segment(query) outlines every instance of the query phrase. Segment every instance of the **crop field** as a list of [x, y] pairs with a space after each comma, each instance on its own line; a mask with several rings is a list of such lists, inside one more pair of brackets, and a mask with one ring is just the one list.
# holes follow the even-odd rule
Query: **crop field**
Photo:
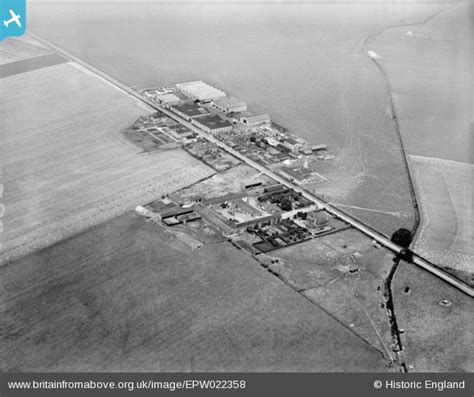
[[474, 241], [472, 183], [474, 172], [474, 165], [446, 160], [415, 156], [410, 156], [410, 162], [413, 169], [422, 212], [422, 223], [415, 244], [415, 250], [433, 262], [450, 270], [470, 283], [474, 283], [473, 275], [474, 271]]
[[372, 246], [371, 241], [359, 232], [354, 230], [345, 230], [270, 253], [269, 257], [279, 259], [269, 266], [273, 271], [317, 305], [324, 309], [351, 330], [380, 351], [386, 358], [390, 354], [392, 339], [383, 295], [384, 291], [384, 282], [392, 265], [393, 254], [384, 249], [377, 249]]
[[405, 360], [411, 371], [426, 372], [474, 372], [474, 361], [472, 355], [472, 302], [471, 298], [432, 275], [410, 264], [402, 263], [395, 274], [393, 285], [394, 306], [399, 327], [404, 330], [402, 338]]
[[11, 38], [4, 40], [0, 43], [0, 65], [2, 65], [27, 59], [34, 57], [48, 54], [53, 52], [51, 50], [46, 48], [40, 43], [29, 35], [25, 35], [17, 38]]
[[0, 148], [0, 167], [2, 171], [4, 215], [0, 264], [53, 243], [165, 194], [184, 187], [210, 175], [214, 172], [181, 150], [152, 154], [143, 153], [118, 133], [147, 111], [133, 100], [104, 82], [68, 64], [61, 64], [1, 79], [2, 105], [0, 111], [2, 126]]
[[0, 269], [0, 370], [5, 371], [182, 371], [384, 371], [386, 363], [378, 352], [267, 271], [243, 251], [237, 249], [228, 242], [206, 245], [194, 250], [168, 234], [161, 226], [155, 225], [131, 211], [76, 236], [20, 259]]

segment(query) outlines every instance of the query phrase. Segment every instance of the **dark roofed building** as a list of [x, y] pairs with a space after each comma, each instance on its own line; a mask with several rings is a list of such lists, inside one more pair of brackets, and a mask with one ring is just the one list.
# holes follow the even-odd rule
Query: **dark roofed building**
[[234, 126], [228, 121], [216, 115], [208, 115], [199, 119], [195, 119], [191, 122], [208, 133], [231, 132]]
[[190, 120], [196, 118], [203, 117], [209, 114], [209, 111], [205, 108], [193, 102], [187, 102], [175, 105], [171, 107], [172, 111], [187, 120]]
[[193, 208], [185, 208], [176, 206], [173, 208], [168, 208], [161, 212], [160, 213], [161, 218], [164, 219], [171, 217], [176, 217], [179, 215], [188, 214], [193, 212]]

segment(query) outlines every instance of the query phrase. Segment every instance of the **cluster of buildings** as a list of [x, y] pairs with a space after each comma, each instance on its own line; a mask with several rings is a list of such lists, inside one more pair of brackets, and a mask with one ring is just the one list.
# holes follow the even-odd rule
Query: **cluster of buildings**
[[208, 84], [201, 81], [194, 81], [192, 82], [180, 83], [173, 86], [149, 89], [143, 92], [146, 97], [155, 101], [181, 117], [207, 132], [214, 134], [223, 132], [230, 133], [238, 123], [245, 127], [254, 127], [271, 123], [270, 117], [266, 114], [255, 114], [248, 111], [246, 102], [234, 97], [228, 97], [226, 93]]
[[137, 119], [135, 123], [130, 128], [125, 131], [125, 135], [132, 139], [138, 146], [142, 146], [146, 149], [150, 149], [150, 141], [157, 148], [168, 143], [177, 142], [187, 144], [197, 141], [198, 135], [188, 128], [172, 119], [161, 112], [157, 112], [149, 116], [143, 116]]
[[219, 98], [226, 97], [226, 93], [201, 81], [194, 81], [190, 82], [187, 82], [176, 84], [176, 87], [185, 95], [193, 100], [203, 101], [207, 101]]
[[[238, 98], [227, 96], [225, 92], [202, 81], [191, 81], [171, 86], [146, 90], [144, 94], [203, 131], [212, 135], [243, 155], [257, 163], [264, 166], [286, 162], [286, 160], [295, 160], [312, 156], [320, 160], [327, 160], [335, 156], [327, 153], [327, 144], [312, 145], [274, 123], [267, 114], [256, 114], [249, 111], [246, 103]], [[278, 172], [287, 179], [300, 185], [327, 180], [309, 167], [292, 166], [284, 166]], [[170, 128], [169, 133], [180, 142], [181, 132]], [[195, 136], [184, 135], [185, 138], [195, 139]]]
[[236, 193], [230, 193], [217, 197], [205, 199], [196, 196], [194, 200], [181, 205], [175, 199], [163, 198], [147, 205], [147, 210], [157, 214], [164, 224], [171, 227], [179, 225], [185, 225], [191, 222], [200, 221], [200, 226], [194, 226], [193, 231], [209, 225], [224, 235], [241, 241], [246, 240], [245, 247], [255, 253], [266, 252], [305, 241], [335, 231], [338, 226], [333, 219], [314, 203], [293, 190], [279, 184], [273, 185], [262, 185], [262, 181], [253, 179], [250, 184], [242, 180], [242, 185], [245, 189]]
[[217, 146], [217, 145], [202, 138], [197, 138], [195, 142], [188, 144], [183, 147], [187, 152], [205, 163], [217, 171], [221, 172], [240, 164], [240, 160], [229, 154]]
[[278, 170], [278, 173], [287, 179], [299, 185], [302, 185], [315, 182], [321, 182], [325, 180], [325, 178], [315, 171], [304, 165], [303, 166], [283, 167]]
[[185, 208], [174, 206], [176, 207], [166, 209], [160, 213], [161, 218], [164, 224], [168, 226], [172, 226], [180, 224], [185, 223], [196, 221], [201, 219], [201, 216], [195, 212], [192, 208]]

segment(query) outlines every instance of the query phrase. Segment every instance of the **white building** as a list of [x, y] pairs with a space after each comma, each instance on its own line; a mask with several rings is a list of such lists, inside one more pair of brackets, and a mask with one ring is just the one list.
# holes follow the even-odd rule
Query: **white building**
[[270, 117], [266, 114], [259, 114], [257, 115], [252, 113], [248, 111], [245, 111], [239, 114], [239, 121], [243, 124], [250, 127], [255, 127], [264, 124], [268, 124], [271, 122]]
[[195, 81], [189, 82], [176, 84], [176, 87], [185, 95], [195, 100], [205, 101], [206, 100], [211, 100], [224, 97], [226, 96], [225, 92], [224, 92], [201, 81]]
[[234, 97], [224, 97], [214, 100], [212, 106], [221, 111], [225, 113], [236, 112], [242, 112], [247, 110], [247, 106], [245, 102], [241, 100]]

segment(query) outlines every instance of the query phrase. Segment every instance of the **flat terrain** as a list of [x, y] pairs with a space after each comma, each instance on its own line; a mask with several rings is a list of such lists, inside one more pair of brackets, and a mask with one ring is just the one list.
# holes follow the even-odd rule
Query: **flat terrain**
[[[321, 184], [319, 192], [331, 201], [349, 206], [345, 209], [388, 235], [400, 227], [413, 228], [414, 216], [406, 173], [403, 167], [401, 151], [389, 110], [384, 81], [376, 66], [361, 51], [365, 38], [389, 26], [421, 20], [444, 8], [447, 4], [375, 2], [351, 4], [307, 3], [259, 4], [193, 4], [191, 8], [175, 4], [155, 4], [137, 5], [130, 3], [119, 8], [103, 3], [92, 7], [82, 4], [44, 6], [40, 4], [31, 6], [31, 27], [38, 34], [70, 51], [132, 86], [149, 87], [202, 79], [247, 102], [250, 109], [267, 113], [279, 124], [315, 144], [327, 144], [337, 155], [336, 159], [321, 165], [321, 174], [329, 178], [331, 182]], [[123, 29], [124, 21], [136, 20], [142, 27], [131, 32]], [[58, 20], [58, 14], [63, 17], [58, 26], [51, 23]], [[100, 23], [101, 18], [108, 18], [107, 27]], [[161, 40], [148, 40], [158, 36]], [[88, 45], [93, 39], [96, 45]]]
[[[472, 349], [473, 322], [472, 317], [472, 299], [430, 274], [410, 264], [402, 263], [396, 273], [393, 285], [393, 291], [395, 310], [399, 327], [405, 331], [402, 337], [402, 342], [405, 348], [404, 354], [407, 365], [412, 366], [411, 371], [426, 372], [474, 372], [474, 363]], [[440, 303], [444, 300], [448, 301], [445, 307]], [[409, 293], [405, 292], [406, 287], [410, 287]]]
[[[384, 68], [392, 89], [396, 110], [399, 120], [404, 143], [409, 154], [439, 158], [469, 163], [474, 162], [471, 140], [472, 136], [471, 127], [471, 50], [469, 39], [472, 35], [470, 28], [470, 1], [452, 6], [444, 6], [445, 11], [435, 14], [428, 22], [386, 30], [369, 44], [382, 57], [379, 61]], [[413, 22], [422, 22], [421, 18]]]
[[3, 40], [0, 44], [0, 65], [4, 65], [9, 63], [16, 62], [35, 57], [53, 53], [53, 51], [45, 47], [36, 40], [27, 34], [17, 38], [10, 38]]
[[386, 358], [391, 352], [392, 339], [385, 306], [384, 289], [384, 281], [393, 264], [392, 260], [393, 256], [387, 250], [374, 248], [369, 240], [358, 231], [349, 229], [269, 253], [269, 257], [278, 258], [279, 262], [268, 265], [274, 272], [316, 304], [328, 312], [355, 333], [379, 350]]
[[151, 155], [142, 152], [119, 134], [121, 130], [134, 122], [137, 117], [148, 112], [128, 96], [99, 79], [67, 63], [6, 77], [0, 80], [2, 88], [0, 159], [1, 177], [4, 186], [3, 203], [6, 209], [3, 219], [2, 247], [0, 264], [53, 243], [145, 203], [211, 175], [213, 171], [181, 150], [163, 152]]
[[407, 151], [421, 210], [421, 223], [415, 249], [432, 261], [472, 284], [474, 238], [473, 226], [474, 222], [472, 197], [473, 165], [471, 114], [471, 80], [470, 75], [471, 55], [469, 40], [471, 36], [469, 16], [469, 2], [448, 7], [424, 21], [421, 17], [415, 24], [386, 30], [369, 43], [369, 47], [377, 52], [381, 57], [378, 61], [383, 68], [389, 81], [404, 143]]
[[474, 165], [446, 160], [414, 156], [410, 156], [413, 172], [416, 179], [423, 217], [423, 221], [414, 247], [416, 252], [461, 277], [468, 283], [474, 284], [474, 244], [472, 183], [474, 175]]
[[239, 165], [224, 172], [214, 175], [210, 178], [182, 190], [173, 195], [179, 200], [184, 200], [194, 198], [197, 196], [207, 199], [223, 196], [227, 194], [240, 192], [245, 190], [245, 184], [257, 181], [261, 181], [263, 185], [271, 185], [276, 183], [266, 176], [261, 174], [254, 169], [246, 165]]
[[21, 73], [23, 73], [42, 68], [55, 65], [62, 63], [67, 62], [67, 60], [59, 55], [55, 53], [51, 53], [35, 57], [14, 62], [7, 63], [0, 66], [0, 78], [2, 78]]
[[0, 370], [5, 371], [308, 371], [385, 371], [385, 362], [379, 353], [271, 274], [242, 251], [227, 243], [212, 244], [193, 250], [164, 231], [162, 227], [148, 222], [134, 213], [127, 213], [86, 232], [0, 268]]

